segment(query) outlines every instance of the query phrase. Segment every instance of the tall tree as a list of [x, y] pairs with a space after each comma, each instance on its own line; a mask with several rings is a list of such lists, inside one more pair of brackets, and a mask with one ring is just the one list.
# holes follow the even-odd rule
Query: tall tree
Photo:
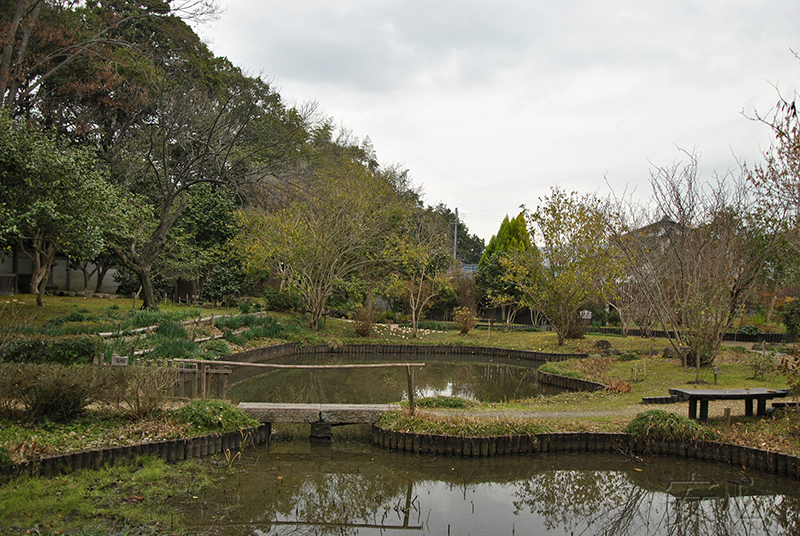
[[313, 174], [283, 207], [271, 212], [255, 207], [241, 213], [240, 222], [242, 230], [237, 240], [237, 250], [245, 260], [245, 268], [251, 276], [277, 275], [301, 293], [311, 317], [310, 324], [315, 330], [329, 300], [337, 286], [346, 284], [378, 261], [383, 241], [391, 229], [397, 198], [393, 185], [376, 169], [370, 170], [357, 147], [344, 147], [326, 140], [330, 133], [317, 136], [314, 152], [309, 161]]
[[261, 80], [246, 77], [228, 64], [219, 65], [225, 84], [213, 90], [191, 86], [193, 80], [168, 79], [166, 72], [151, 114], [131, 130], [124, 144], [120, 144], [118, 151], [127, 151], [127, 156], [114, 162], [119, 178], [127, 191], [144, 195], [152, 209], [149, 221], [143, 221], [135, 232], [114, 238], [114, 251], [124, 265], [138, 276], [143, 289], [144, 307], [154, 306], [156, 302], [151, 279], [151, 267], [164, 249], [169, 231], [187, 207], [186, 195], [197, 186], [206, 183], [230, 188], [240, 195], [255, 187], [270, 187], [294, 174], [296, 157], [306, 138], [306, 119], [296, 110], [285, 107], [277, 93]]
[[520, 290], [513, 281], [506, 277], [506, 267], [503, 262], [508, 256], [528, 251], [531, 247], [531, 241], [525, 219], [525, 212], [511, 219], [506, 215], [496, 235], [492, 236], [480, 259], [476, 276], [476, 287], [488, 307], [500, 307], [506, 330], [510, 329], [518, 311], [524, 307]]
[[451, 251], [441, 220], [431, 212], [417, 209], [409, 212], [399, 232], [392, 235], [388, 241], [384, 254], [393, 268], [389, 284], [389, 293], [404, 298], [409, 307], [412, 318], [412, 336], [417, 338], [418, 324], [427, 308], [431, 305], [433, 299], [441, 293], [450, 283], [446, 272], [453, 262]]
[[542, 312], [549, 321], [558, 336], [558, 345], [563, 345], [566, 337], [583, 335], [577, 331], [579, 309], [591, 300], [611, 292], [614, 279], [615, 260], [608, 246], [608, 214], [602, 202], [593, 196], [564, 191], [554, 186], [549, 197], [544, 197], [536, 210], [527, 216], [535, 246], [505, 260], [506, 279], [517, 286], [523, 296], [523, 303]]
[[43, 134], [37, 129], [21, 121], [14, 121], [2, 112], [0, 121], [0, 203], [7, 218], [3, 227], [7, 237], [14, 236], [22, 252], [31, 259], [33, 270], [30, 291], [37, 294], [37, 305], [43, 305], [43, 297], [56, 251], [77, 257], [90, 258], [100, 253], [104, 246], [103, 230], [106, 224], [105, 216], [116, 202], [117, 196], [96, 166], [96, 159], [92, 150], [68, 145], [62, 146], [54, 134]]

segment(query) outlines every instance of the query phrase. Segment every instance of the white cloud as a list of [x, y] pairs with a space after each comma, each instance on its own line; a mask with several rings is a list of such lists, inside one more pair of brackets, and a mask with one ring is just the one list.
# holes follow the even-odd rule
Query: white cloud
[[607, 194], [605, 175], [618, 191], [629, 185], [647, 194], [650, 162], [665, 166], [680, 156], [675, 147], [698, 148], [704, 170], [734, 168], [734, 155], [753, 161], [770, 138], [766, 128], [743, 117], [740, 111], [767, 110], [778, 99], [771, 82], [790, 94], [800, 77], [800, 64], [789, 51], [800, 46], [800, 2], [778, 0], [767, 4], [750, 0], [648, 2], [610, 1], [539, 2], [521, 1], [323, 0], [286, 2], [237, 0], [228, 2], [220, 21], [200, 31], [216, 53], [274, 82], [287, 101], [318, 101], [324, 110], [361, 137], [370, 136], [382, 162], [402, 162], [424, 188], [428, 203], [442, 201], [463, 213], [494, 216], [496, 220], [464, 218], [471, 231], [489, 239], [506, 213], [515, 214], [521, 202], [533, 207], [552, 185]]

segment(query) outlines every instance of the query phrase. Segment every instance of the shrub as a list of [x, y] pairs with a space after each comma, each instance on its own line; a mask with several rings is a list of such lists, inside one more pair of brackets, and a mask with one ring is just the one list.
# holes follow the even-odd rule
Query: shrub
[[739, 328], [738, 333], [746, 335], [753, 336], [763, 334], [763, 331], [759, 327], [752, 325], [745, 325]]
[[253, 426], [258, 426], [258, 422], [236, 407], [218, 400], [197, 400], [188, 404], [177, 411], [177, 415], [181, 423], [191, 426], [198, 431], [225, 432]]
[[631, 361], [639, 359], [639, 354], [634, 351], [628, 351], [618, 355], [617, 358], [618, 361]]
[[787, 302], [783, 307], [781, 312], [786, 329], [788, 334], [795, 335], [800, 334], [800, 300], [795, 299]]
[[355, 328], [355, 332], [357, 336], [363, 337], [367, 337], [371, 334], [374, 323], [375, 315], [375, 310], [370, 306], [358, 306], [354, 312]]
[[265, 306], [265, 310], [271, 311], [292, 312], [298, 312], [302, 310], [304, 302], [302, 296], [298, 293], [286, 291], [273, 290], [267, 292], [264, 297]]
[[124, 387], [121, 396], [121, 406], [126, 413], [138, 421], [157, 414], [164, 410], [173, 396], [177, 379], [177, 370], [171, 367], [137, 366], [119, 367], [118, 373]]
[[97, 354], [102, 353], [103, 343], [99, 337], [86, 335], [76, 336], [53, 337], [42, 335], [31, 335], [12, 340], [5, 344], [0, 351], [0, 362], [29, 363], [36, 363], [41, 364], [48, 363], [66, 365], [90, 363]]
[[775, 364], [771, 356], [763, 353], [754, 353], [748, 362], [748, 367], [752, 372], [752, 379], [763, 379], [766, 374], [775, 370]]
[[477, 326], [478, 322], [474, 309], [467, 307], [458, 307], [454, 309], [454, 318], [457, 325], [459, 327], [460, 333], [465, 335]]
[[19, 383], [18, 399], [24, 404], [29, 415], [33, 420], [66, 421], [74, 418], [81, 414], [90, 403], [104, 399], [117, 380], [113, 371], [108, 368], [85, 365], [24, 365], [20, 364], [15, 374]]
[[712, 439], [715, 435], [713, 431], [703, 427], [695, 420], [662, 410], [652, 410], [638, 414], [627, 426], [625, 431], [638, 439], [673, 440], [689, 440]]

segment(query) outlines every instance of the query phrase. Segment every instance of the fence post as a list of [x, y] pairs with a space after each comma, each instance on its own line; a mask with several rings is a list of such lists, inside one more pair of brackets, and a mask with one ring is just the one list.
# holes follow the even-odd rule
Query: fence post
[[413, 369], [408, 365], [406, 365], [407, 371], [408, 392], [409, 404], [409, 409], [411, 417], [415, 416], [415, 403], [414, 394]]

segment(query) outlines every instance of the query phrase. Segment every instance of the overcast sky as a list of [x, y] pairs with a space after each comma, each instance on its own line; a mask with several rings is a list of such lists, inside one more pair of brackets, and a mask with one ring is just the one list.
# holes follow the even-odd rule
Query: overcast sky
[[650, 195], [649, 172], [653, 165], [668, 166], [681, 156], [677, 148], [697, 149], [705, 175], [737, 167], [736, 159], [754, 162], [771, 139], [767, 128], [742, 115], [769, 111], [778, 100], [777, 88], [788, 97], [800, 86], [800, 62], [791, 51], [800, 51], [800, 3], [796, 0], [672, 0], [668, 2], [617, 1], [447, 0], [220, 0], [223, 11], [219, 19], [197, 30], [217, 55], [225, 56], [251, 74], [260, 74], [277, 88], [285, 100], [299, 104], [316, 100], [323, 112], [361, 139], [370, 136], [381, 164], [402, 164], [423, 189], [426, 204], [444, 203], [459, 212], [470, 231], [489, 241], [505, 214], [516, 215], [522, 203], [533, 209], [553, 185], [602, 195], [634, 189], [639, 196]]

